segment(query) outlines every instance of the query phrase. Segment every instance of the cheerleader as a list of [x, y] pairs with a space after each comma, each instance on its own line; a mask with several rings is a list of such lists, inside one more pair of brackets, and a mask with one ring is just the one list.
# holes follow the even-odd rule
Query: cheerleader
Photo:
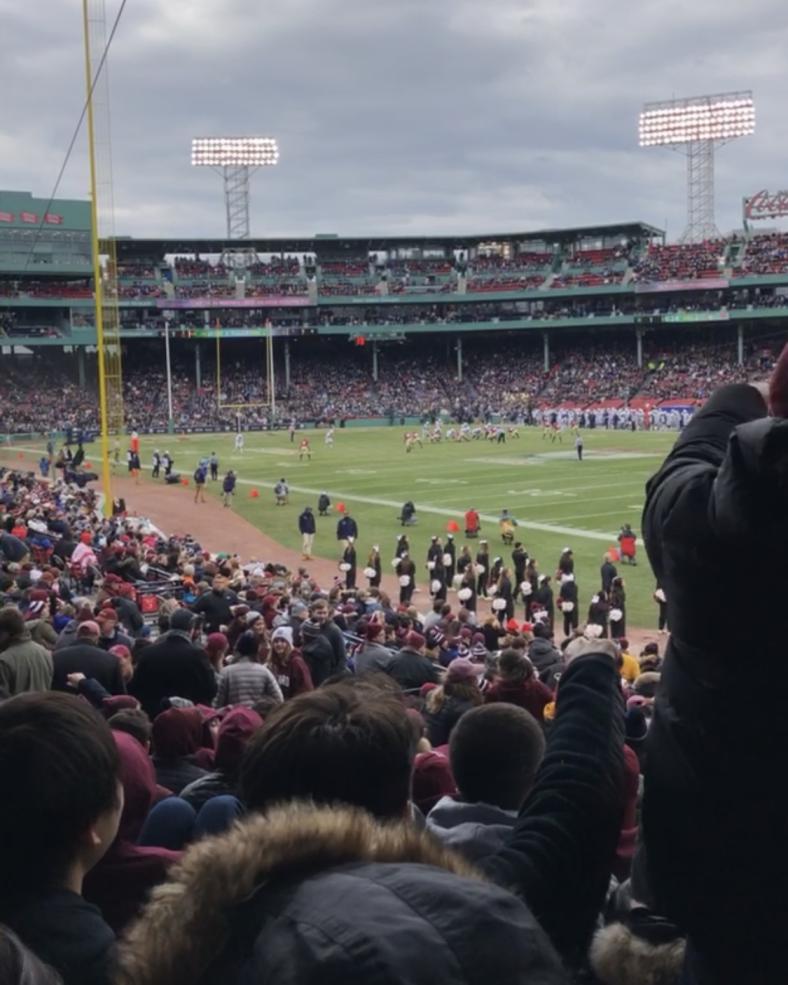
[[345, 573], [345, 589], [352, 590], [356, 588], [357, 565], [357, 557], [353, 537], [347, 537], [347, 545], [343, 553], [342, 565], [342, 569]]
[[367, 560], [367, 570], [375, 573], [369, 579], [369, 588], [379, 588], [381, 583], [382, 575], [382, 571], [380, 550], [378, 545], [374, 545], [369, 554]]
[[610, 608], [605, 590], [600, 590], [596, 595], [592, 596], [591, 602], [589, 607], [587, 621], [589, 625], [595, 625], [601, 627], [601, 638], [608, 638], [608, 620]]
[[477, 577], [476, 592], [479, 597], [486, 598], [490, 569], [490, 561], [488, 545], [486, 540], [479, 541], [479, 550], [477, 553], [475, 561], [476, 566], [475, 571]]
[[565, 636], [570, 636], [579, 625], [578, 602], [578, 590], [573, 574], [567, 574], [562, 577], [559, 592], [559, 607], [563, 614], [563, 630]]
[[555, 612], [554, 594], [551, 583], [551, 577], [548, 575], [539, 575], [537, 581], [537, 586], [531, 597], [531, 604], [540, 606], [547, 614], [547, 621], [552, 632], [554, 624]]
[[400, 534], [397, 538], [395, 553], [395, 558], [400, 558], [404, 555], [409, 553], [410, 547], [408, 539], [405, 534]]
[[458, 591], [458, 599], [463, 607], [468, 611], [475, 614], [477, 607], [476, 578], [473, 571], [472, 563], [467, 566]]
[[611, 638], [616, 639], [626, 638], [626, 594], [624, 582], [620, 575], [613, 579], [610, 597], [610, 622]]
[[499, 577], [497, 583], [497, 589], [496, 598], [505, 600], [506, 604], [505, 609], [501, 609], [499, 613], [499, 617], [502, 623], [506, 620], [513, 618], [515, 614], [512, 575], [510, 568], [501, 568]]
[[[534, 593], [538, 586], [538, 565], [535, 558], [529, 558], [526, 566], [524, 579], [520, 585], [520, 589], [525, 605], [525, 615], [526, 621], [532, 621], [533, 611]], [[530, 586], [530, 591], [523, 587], [525, 585]]]
[[402, 555], [400, 556], [395, 570], [400, 582], [399, 603], [407, 605], [410, 603], [415, 587], [415, 576], [416, 568], [414, 563], [410, 558], [407, 551], [404, 551]]
[[443, 550], [443, 555], [442, 560], [444, 568], [444, 578], [447, 585], [452, 585], [456, 569], [456, 548], [453, 535], [448, 533]]

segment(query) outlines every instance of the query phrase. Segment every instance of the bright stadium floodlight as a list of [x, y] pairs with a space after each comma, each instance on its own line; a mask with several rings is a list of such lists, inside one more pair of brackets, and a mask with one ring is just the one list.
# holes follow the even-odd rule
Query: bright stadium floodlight
[[667, 146], [673, 149], [685, 148], [688, 161], [687, 184], [688, 221], [680, 242], [694, 243], [719, 237], [714, 216], [714, 145], [752, 134], [755, 129], [755, 110], [752, 92], [748, 90], [644, 104], [639, 120], [639, 143], [641, 147]]
[[279, 149], [276, 139], [269, 137], [199, 137], [192, 140], [191, 165], [210, 167], [222, 175], [224, 183], [225, 201], [228, 239], [248, 239], [250, 234], [249, 217], [249, 180], [251, 172], [261, 167], [275, 166], [279, 160]]

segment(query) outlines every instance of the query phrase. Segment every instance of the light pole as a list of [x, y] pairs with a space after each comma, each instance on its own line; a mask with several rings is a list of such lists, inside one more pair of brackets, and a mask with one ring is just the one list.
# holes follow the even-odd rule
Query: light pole
[[261, 167], [275, 166], [279, 159], [279, 149], [276, 139], [269, 137], [248, 137], [199, 137], [192, 140], [191, 162], [193, 166], [205, 166], [211, 168], [222, 176], [224, 187], [227, 239], [232, 240], [248, 239], [250, 235], [249, 204], [249, 180], [252, 173]]
[[171, 361], [170, 350], [170, 323], [173, 317], [174, 313], [168, 310], [164, 312], [165, 348], [166, 378], [168, 405], [168, 433], [172, 434], [174, 431], [174, 419], [173, 410], [172, 387]]
[[696, 243], [719, 237], [714, 215], [714, 146], [753, 133], [755, 128], [755, 111], [752, 92], [748, 90], [644, 104], [639, 120], [639, 143], [641, 147], [668, 146], [674, 149], [684, 148], [687, 159], [687, 190], [688, 222], [680, 241], [686, 243]]

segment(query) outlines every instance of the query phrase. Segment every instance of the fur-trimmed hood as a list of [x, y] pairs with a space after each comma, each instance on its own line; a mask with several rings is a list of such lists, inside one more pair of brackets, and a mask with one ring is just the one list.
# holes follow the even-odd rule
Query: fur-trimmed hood
[[592, 943], [590, 954], [591, 966], [602, 985], [677, 985], [684, 959], [685, 941], [683, 937], [677, 937], [671, 940], [650, 940], [638, 935], [624, 923], [616, 922], [597, 932]]
[[476, 869], [427, 835], [404, 823], [381, 825], [360, 810], [292, 805], [245, 818], [224, 835], [196, 843], [172, 871], [168, 882], [154, 889], [151, 901], [120, 947], [117, 985], [199, 985], [217, 981], [232, 985], [242, 980], [271, 981], [283, 985], [319, 980], [323, 985], [406, 980], [415, 983], [454, 985], [485, 977], [501, 985], [521, 982], [530, 985], [559, 985], [565, 981], [557, 956], [527, 907], [513, 895], [486, 882]]

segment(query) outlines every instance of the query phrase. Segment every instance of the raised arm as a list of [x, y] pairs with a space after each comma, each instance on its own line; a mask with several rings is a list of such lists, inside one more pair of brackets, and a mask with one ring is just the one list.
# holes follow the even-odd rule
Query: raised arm
[[524, 898], [564, 959], [574, 965], [585, 955], [595, 920], [605, 897], [622, 818], [624, 721], [619, 675], [614, 663], [612, 644], [602, 641], [578, 645], [588, 650], [575, 658], [562, 677], [557, 696], [557, 714], [533, 791], [526, 802], [507, 846], [483, 864], [486, 873]]

